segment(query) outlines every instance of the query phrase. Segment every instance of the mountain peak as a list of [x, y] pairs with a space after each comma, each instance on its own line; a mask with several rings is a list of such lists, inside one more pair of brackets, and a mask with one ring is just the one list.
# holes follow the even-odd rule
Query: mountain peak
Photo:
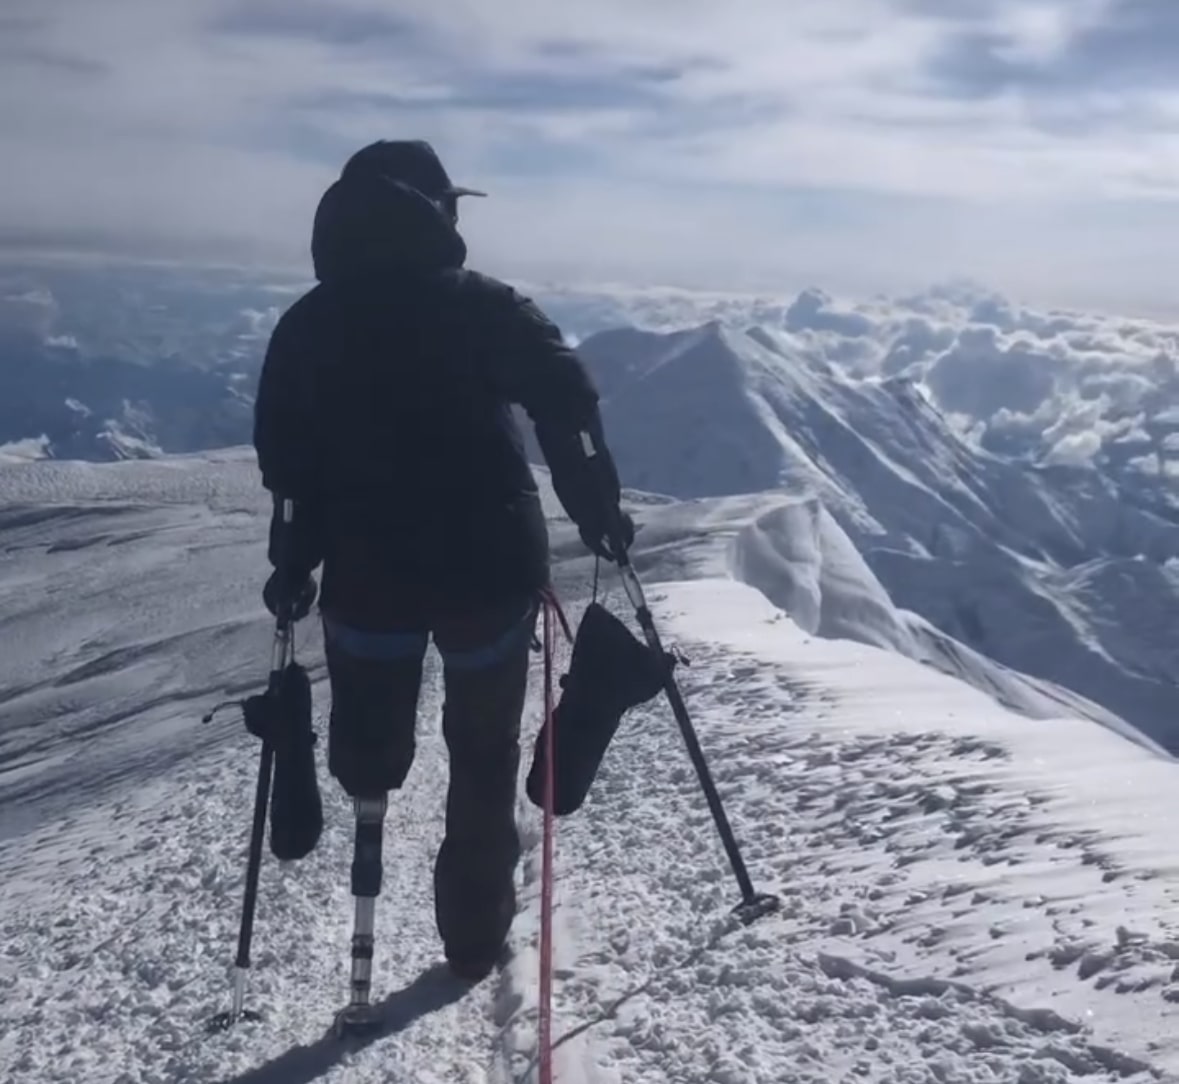
[[[912, 379], [861, 380], [835, 372], [783, 332], [765, 328], [738, 331], [711, 320], [690, 331], [630, 338], [627, 358], [607, 361], [616, 378], [603, 402], [604, 424], [622, 475], [634, 488], [685, 498], [732, 496], [776, 490], [818, 500], [851, 541], [896, 604], [1004, 665], [1071, 688], [1159, 738], [1172, 727], [1170, 708], [1139, 678], [1126, 677], [1139, 650], [1133, 629], [1157, 640], [1158, 630], [1127, 595], [1113, 599], [1119, 575], [1069, 582], [1068, 569], [1099, 557], [1125, 561], [1143, 552], [1159, 564], [1179, 555], [1179, 527], [1122, 499], [1117, 487], [1092, 472], [1063, 476], [1002, 458], [966, 444]], [[1179, 578], [1157, 575], [1149, 581], [1168, 595], [1167, 606], [1179, 608]], [[1157, 662], [1172, 682], [1179, 679], [1174, 638], [1165, 636], [1170, 661]]]

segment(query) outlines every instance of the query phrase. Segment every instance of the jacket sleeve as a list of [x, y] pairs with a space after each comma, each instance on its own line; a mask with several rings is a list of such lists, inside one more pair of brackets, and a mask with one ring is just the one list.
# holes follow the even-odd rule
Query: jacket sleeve
[[[493, 366], [507, 398], [523, 407], [533, 424], [558, 497], [570, 518], [580, 527], [599, 537], [604, 534], [607, 518], [620, 501], [620, 484], [616, 467], [606, 443], [599, 408], [599, 395], [581, 360], [565, 342], [557, 326], [543, 314], [536, 304], [505, 284], [484, 279], [493, 285], [493, 326], [489, 339]], [[584, 449], [582, 433], [593, 438], [597, 466]]]
[[[308, 576], [322, 560], [321, 518], [316, 497], [311, 399], [307, 391], [307, 360], [290, 311], [279, 320], [271, 337], [263, 363], [255, 401], [253, 441], [264, 486], [273, 496], [267, 558], [276, 569], [285, 565], [293, 579]], [[288, 498], [294, 501], [294, 518], [289, 530], [282, 520], [283, 501]]]

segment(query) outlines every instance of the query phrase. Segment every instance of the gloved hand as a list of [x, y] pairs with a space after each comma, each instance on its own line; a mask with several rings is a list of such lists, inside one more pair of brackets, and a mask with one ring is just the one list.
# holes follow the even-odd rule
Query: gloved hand
[[307, 616], [315, 602], [318, 594], [318, 588], [314, 577], [309, 574], [302, 574], [292, 581], [277, 570], [268, 578], [263, 590], [263, 600], [268, 612], [277, 617], [281, 606], [285, 602], [290, 603], [290, 620], [296, 622]]
[[[605, 560], [617, 562], [619, 556], [613, 552], [613, 544], [604, 525], [596, 524], [592, 526], [584, 525], [579, 527], [579, 533], [582, 541], [592, 553]], [[627, 512], [619, 511], [618, 518], [624, 549], [629, 550], [635, 538], [635, 525], [632, 517]]]

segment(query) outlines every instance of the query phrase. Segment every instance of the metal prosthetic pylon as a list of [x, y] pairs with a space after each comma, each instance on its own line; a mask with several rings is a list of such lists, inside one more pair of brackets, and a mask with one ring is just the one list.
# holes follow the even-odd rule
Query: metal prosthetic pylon
[[350, 1004], [336, 1016], [335, 1028], [338, 1036], [369, 1032], [380, 1027], [380, 1017], [371, 1000], [371, 987], [374, 940], [375, 905], [381, 889], [383, 870], [382, 861], [383, 827], [387, 806], [387, 795], [378, 797], [354, 799], [356, 822], [353, 860], [351, 870], [351, 889], [355, 902], [354, 925], [351, 946]]

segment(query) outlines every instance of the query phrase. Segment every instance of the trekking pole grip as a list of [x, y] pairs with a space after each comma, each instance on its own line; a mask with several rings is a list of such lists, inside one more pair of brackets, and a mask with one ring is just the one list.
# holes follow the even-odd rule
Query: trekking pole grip
[[282, 498], [281, 513], [282, 528], [279, 532], [275, 554], [277, 571], [284, 588], [278, 599], [270, 678], [271, 692], [276, 691], [288, 659], [291, 633], [293, 602], [289, 592], [289, 575], [293, 545], [291, 536], [293, 529], [295, 510], [294, 501], [290, 498]]
[[595, 474], [606, 525], [607, 540], [620, 568], [629, 564], [628, 545], [622, 523], [622, 514], [620, 504], [611, 498], [610, 488], [603, 464], [603, 459], [595, 434], [588, 429], [580, 433], [582, 448], [592, 470]]

